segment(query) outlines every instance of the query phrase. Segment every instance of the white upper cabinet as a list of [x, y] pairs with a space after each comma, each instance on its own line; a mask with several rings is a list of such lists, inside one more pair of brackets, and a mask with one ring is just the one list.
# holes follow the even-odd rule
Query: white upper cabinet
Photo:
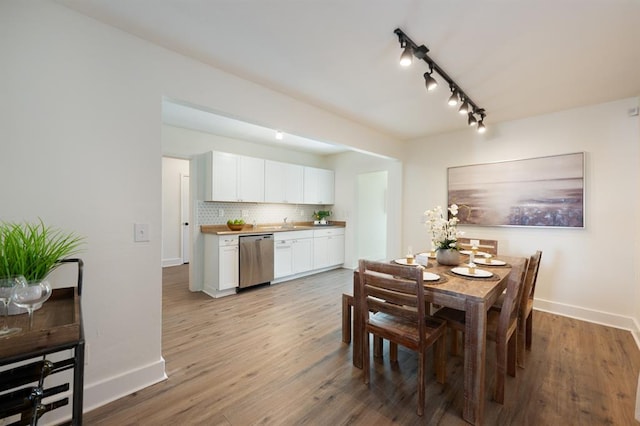
[[330, 170], [310, 167], [304, 167], [304, 204], [320, 204], [324, 205], [329, 204], [334, 204], [334, 171]]
[[264, 202], [264, 174], [265, 160], [261, 159], [220, 152], [211, 152], [208, 160], [207, 169], [207, 175], [210, 185], [207, 199], [214, 201], [247, 202]]
[[267, 160], [265, 162], [265, 202], [282, 203], [295, 203], [293, 204], [303, 203], [303, 192], [304, 166]]

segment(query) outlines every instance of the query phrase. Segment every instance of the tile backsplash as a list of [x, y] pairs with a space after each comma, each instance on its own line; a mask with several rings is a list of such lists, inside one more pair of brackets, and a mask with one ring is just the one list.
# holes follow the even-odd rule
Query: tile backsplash
[[[254, 222], [259, 223], [278, 223], [283, 222], [283, 218], [287, 217], [289, 222], [306, 222], [314, 220], [312, 215], [314, 211], [321, 210], [331, 210], [331, 205], [310, 205], [276, 204], [238, 203], [197, 201], [197, 216], [198, 225], [213, 225], [224, 224], [230, 219], [235, 219], [242, 218], [246, 223], [250, 224]], [[243, 216], [244, 212], [248, 216]], [[222, 210], [223, 214], [219, 215]]]

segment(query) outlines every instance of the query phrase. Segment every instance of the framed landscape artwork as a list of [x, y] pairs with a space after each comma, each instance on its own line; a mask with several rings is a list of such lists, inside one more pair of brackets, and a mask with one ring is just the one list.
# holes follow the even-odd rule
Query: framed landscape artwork
[[457, 204], [459, 208], [458, 218], [460, 224], [498, 226], [557, 227], [584, 228], [584, 152], [561, 155], [448, 168], [448, 205]]

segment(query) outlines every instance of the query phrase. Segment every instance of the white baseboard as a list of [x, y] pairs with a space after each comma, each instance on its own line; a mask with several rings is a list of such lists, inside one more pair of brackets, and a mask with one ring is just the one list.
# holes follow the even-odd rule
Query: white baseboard
[[165, 267], [178, 266], [183, 264], [183, 262], [182, 258], [172, 258], [168, 259], [162, 259], [162, 267]]
[[85, 384], [84, 391], [84, 412], [90, 411], [104, 405], [137, 391], [167, 379], [165, 371], [165, 360], [161, 357], [158, 361], [134, 370], [132, 370], [96, 383]]
[[537, 310], [586, 321], [598, 324], [612, 327], [630, 331], [639, 349], [640, 349], [640, 327], [637, 320], [632, 317], [624, 316], [596, 310], [589, 309], [573, 305], [565, 304], [536, 298], [534, 301], [534, 308]]

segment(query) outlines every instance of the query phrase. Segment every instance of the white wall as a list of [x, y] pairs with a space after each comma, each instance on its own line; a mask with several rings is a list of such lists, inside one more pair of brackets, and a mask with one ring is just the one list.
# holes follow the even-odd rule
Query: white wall
[[162, 266], [173, 266], [183, 264], [182, 243], [182, 233], [183, 229], [182, 224], [182, 176], [189, 176], [189, 161], [183, 159], [164, 157], [162, 159]]
[[638, 248], [632, 239], [638, 235], [639, 144], [640, 136], [637, 117], [630, 117], [627, 110], [638, 105], [638, 98], [632, 98], [609, 103], [491, 126], [484, 136], [468, 130], [412, 142], [409, 148], [412, 154], [405, 163], [404, 240], [407, 245], [427, 247], [428, 237], [418, 218], [422, 212], [437, 205], [446, 205], [446, 167], [515, 159], [520, 159], [584, 151], [586, 156], [585, 229], [575, 229], [474, 227], [463, 227], [467, 235], [499, 239], [500, 252], [518, 255], [530, 255], [537, 249], [544, 251], [536, 292], [536, 306], [542, 309], [638, 331]]
[[397, 225], [401, 223], [402, 207], [402, 163], [398, 160], [379, 157], [357, 152], [350, 152], [331, 156], [332, 167], [335, 171], [335, 180], [336, 184], [334, 218], [336, 220], [343, 220], [347, 222], [347, 226], [345, 230], [345, 267], [356, 267], [358, 260], [355, 256], [356, 251], [356, 227], [348, 225], [357, 217], [357, 174], [381, 171], [388, 171], [388, 187], [387, 204], [389, 208], [387, 212], [388, 223], [387, 232], [387, 256], [400, 256], [401, 228]]
[[[287, 128], [290, 132], [315, 139], [362, 147], [389, 155], [397, 155], [399, 150], [392, 140], [360, 125], [148, 43], [51, 2], [0, 1], [0, 82], [2, 97], [0, 104], [0, 197], [2, 201], [1, 220], [42, 219], [49, 223], [87, 236], [83, 306], [85, 330], [90, 356], [85, 371], [85, 410], [90, 409], [164, 378], [164, 363], [161, 353], [161, 155], [161, 100], [166, 96], [275, 128]], [[151, 242], [133, 243], [133, 223], [149, 223]]]

